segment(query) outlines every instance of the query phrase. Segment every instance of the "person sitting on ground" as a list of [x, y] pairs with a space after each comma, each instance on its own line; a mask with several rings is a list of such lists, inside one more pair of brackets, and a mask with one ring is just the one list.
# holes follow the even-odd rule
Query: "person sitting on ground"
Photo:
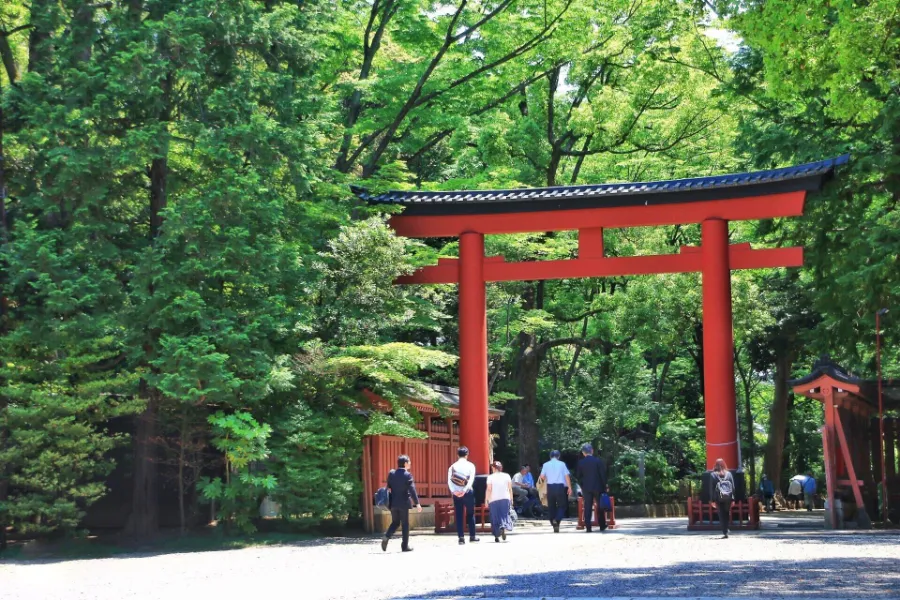
[[486, 501], [489, 509], [492, 533], [497, 543], [502, 538], [505, 542], [507, 533], [512, 530], [513, 524], [510, 514], [513, 489], [511, 480], [508, 474], [503, 473], [501, 461], [494, 461], [491, 466], [492, 474], [487, 478]]
[[530, 471], [530, 466], [526, 464], [521, 467], [519, 472], [514, 475], [512, 479], [513, 492], [516, 502], [521, 503], [527, 501], [529, 497], [538, 498], [538, 491], [535, 486], [533, 477]]

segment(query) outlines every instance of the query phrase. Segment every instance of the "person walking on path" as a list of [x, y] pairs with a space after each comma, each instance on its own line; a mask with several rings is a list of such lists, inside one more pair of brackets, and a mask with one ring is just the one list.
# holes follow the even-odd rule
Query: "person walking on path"
[[734, 497], [734, 491], [735, 487], [733, 477], [723, 459], [720, 458], [715, 461], [714, 469], [711, 475], [712, 479], [712, 493], [718, 507], [718, 513], [723, 535], [723, 539], [727, 539], [730, 527], [731, 519], [731, 508]]
[[814, 497], [817, 490], [817, 486], [816, 481], [812, 474], [813, 473], [808, 473], [806, 478], [802, 485], [802, 489], [808, 513], [812, 511], [814, 507]]
[[458, 449], [458, 460], [448, 468], [448, 485], [453, 498], [457, 531], [460, 545], [465, 545], [464, 530], [464, 516], [469, 528], [470, 542], [478, 542], [480, 538], [476, 537], [475, 501], [473, 488], [476, 472], [475, 465], [468, 460], [469, 451], [467, 447], [463, 446]]
[[582, 447], [583, 458], [579, 462], [576, 469], [576, 478], [581, 485], [583, 500], [583, 515], [586, 531], [592, 533], [593, 503], [598, 500], [598, 525], [601, 532], [607, 528], [605, 512], [599, 502], [601, 496], [607, 489], [607, 470], [606, 465], [602, 458], [594, 457], [592, 445], [586, 442]]
[[560, 529], [560, 524], [566, 510], [568, 502], [568, 489], [571, 489], [571, 480], [569, 471], [565, 464], [559, 460], [560, 453], [557, 449], [550, 452], [550, 460], [543, 465], [539, 480], [547, 483], [547, 499], [551, 525], [557, 534]]
[[387, 480], [387, 487], [389, 491], [389, 507], [392, 517], [392, 521], [382, 540], [381, 546], [383, 551], [386, 551], [390, 538], [402, 524], [402, 540], [401, 551], [406, 552], [413, 551], [409, 544], [409, 511], [412, 502], [415, 506], [418, 512], [422, 512], [413, 477], [410, 471], [411, 462], [408, 456], [400, 455], [397, 460], [398, 468], [390, 471]]
[[768, 479], [767, 475], [763, 474], [760, 482], [759, 489], [760, 495], [764, 502], [764, 510], [767, 512], [774, 510], [774, 494], [775, 490], [773, 482]]
[[513, 524], [510, 514], [513, 489], [510, 476], [504, 472], [501, 461], [493, 461], [492, 466], [492, 473], [487, 479], [487, 486], [486, 497], [490, 515], [491, 527], [495, 542], [499, 542], [501, 537], [505, 542], [507, 532], [512, 530]]

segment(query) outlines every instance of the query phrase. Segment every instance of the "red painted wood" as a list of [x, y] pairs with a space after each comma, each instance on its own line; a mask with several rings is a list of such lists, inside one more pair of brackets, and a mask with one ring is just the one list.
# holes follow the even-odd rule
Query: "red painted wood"
[[823, 439], [823, 456], [825, 465], [826, 485], [826, 490], [830, 520], [833, 527], [837, 526], [836, 517], [835, 496], [837, 479], [835, 473], [835, 441], [834, 418], [835, 407], [833, 400], [833, 389], [830, 385], [826, 385], [821, 388], [824, 399], [825, 424], [822, 429]]
[[732, 307], [728, 239], [728, 223], [722, 219], [705, 220], [702, 225], [702, 286], [704, 365], [704, 396], [707, 446], [707, 468], [712, 469], [717, 459], [722, 458], [730, 468], [738, 468], [738, 457], [735, 390], [734, 385]]
[[460, 391], [460, 442], [470, 450], [469, 460], [474, 463], [478, 474], [489, 473], [490, 445], [488, 410], [487, 364], [487, 325], [484, 269], [491, 264], [484, 261], [484, 236], [479, 233], [466, 232], [460, 236], [459, 245], [459, 344], [460, 352], [459, 369]]
[[578, 236], [578, 259], [593, 258], [602, 258], [604, 251], [603, 228], [587, 228], [585, 229], [579, 229]]
[[[494, 261], [484, 263], [484, 278], [486, 282], [594, 277], [603, 277], [668, 273], [680, 273], [700, 271], [702, 267], [702, 256], [698, 248], [685, 247], [681, 254], [626, 257], [619, 257], [511, 263], [502, 262], [502, 257], [490, 257]], [[803, 249], [798, 247], [786, 248], [758, 249], [752, 250], [741, 245], [730, 246], [729, 261], [731, 269], [748, 269], [782, 267], [798, 267], [803, 265]], [[398, 278], [395, 283], [402, 284], [458, 283], [459, 269], [457, 262], [442, 258], [438, 265], [423, 267], [411, 275]]]
[[399, 235], [416, 238], [433, 237], [458, 237], [467, 231], [488, 234], [523, 233], [539, 231], [554, 231], [601, 227], [612, 228], [700, 223], [709, 219], [722, 219], [730, 221], [753, 220], [802, 215], [806, 191], [734, 199], [648, 206], [601, 208], [497, 214], [481, 214], [438, 216], [405, 216], [401, 214], [391, 217], [390, 224]]

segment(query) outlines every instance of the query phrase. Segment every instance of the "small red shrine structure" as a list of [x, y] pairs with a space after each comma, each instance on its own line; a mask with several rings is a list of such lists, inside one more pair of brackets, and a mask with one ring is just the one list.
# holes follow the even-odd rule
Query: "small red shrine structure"
[[[881, 480], [882, 450], [878, 445], [879, 432], [877, 382], [852, 376], [826, 356], [817, 361], [808, 376], [788, 382], [796, 394], [823, 402], [825, 421], [822, 431], [827, 493], [828, 521], [832, 527], [838, 527], [835, 500], [847, 490], [855, 503], [857, 527], [871, 526], [870, 513], [877, 514], [878, 496], [877, 490]], [[900, 450], [900, 418], [886, 418], [883, 457], [890, 506], [900, 502], [900, 479], [896, 463]], [[900, 386], [888, 380], [882, 390], [885, 411], [900, 409]]]
[[[728, 221], [802, 216], [806, 193], [818, 190], [847, 156], [799, 166], [739, 174], [666, 181], [501, 190], [444, 191], [398, 191], [375, 195], [361, 188], [351, 188], [358, 197], [374, 205], [401, 205], [405, 210], [389, 220], [397, 234], [413, 238], [450, 237], [459, 238], [459, 258], [445, 258], [397, 281], [401, 284], [459, 283], [460, 411], [460, 440], [468, 448], [479, 473], [489, 472], [487, 328], [485, 285], [489, 282], [695, 272], [702, 272], [704, 390], [708, 469], [719, 456], [730, 465], [738, 465], [730, 270], [803, 266], [803, 248], [752, 249], [748, 244], [729, 245]], [[701, 223], [702, 246], [685, 248], [673, 255], [614, 257], [604, 255], [603, 229]], [[485, 235], [578, 230], [578, 256], [570, 260], [507, 263], [503, 256], [484, 256]]]
[[[435, 385], [428, 385], [439, 395], [440, 409], [431, 403], [412, 398], [407, 400], [408, 405], [417, 410], [421, 417], [416, 428], [427, 434], [426, 438], [407, 438], [386, 435], [366, 436], [363, 440], [363, 453], [362, 466], [364, 494], [363, 499], [363, 518], [366, 531], [373, 531], [374, 509], [371, 500], [376, 490], [384, 485], [388, 472], [397, 467], [397, 457], [402, 454], [408, 455], [412, 463], [411, 470], [414, 476], [418, 495], [423, 505], [433, 505], [439, 500], [450, 502], [451, 496], [447, 482], [448, 467], [458, 459], [457, 450], [460, 445], [460, 397], [458, 388]], [[390, 402], [367, 390], [366, 394], [374, 407], [380, 410], [390, 411]], [[485, 421], [498, 419], [504, 414], [502, 410], [490, 408]], [[489, 436], [485, 441], [490, 449]]]

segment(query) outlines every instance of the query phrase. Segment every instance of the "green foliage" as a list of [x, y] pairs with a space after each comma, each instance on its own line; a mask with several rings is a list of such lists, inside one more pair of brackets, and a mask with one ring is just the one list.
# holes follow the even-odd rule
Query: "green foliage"
[[[610, 493], [615, 496], [618, 502], [625, 503], [658, 503], [670, 501], [674, 498], [677, 487], [674, 468], [670, 466], [662, 453], [655, 451], [641, 452], [633, 450], [628, 450], [620, 455], [613, 467], [613, 475], [610, 479]], [[640, 474], [640, 462], [643, 457], [644, 473], [643, 482]]]
[[235, 526], [244, 533], [256, 532], [254, 521], [258, 515], [259, 505], [266, 494], [277, 488], [277, 481], [274, 475], [266, 472], [260, 463], [269, 457], [268, 440], [272, 432], [271, 425], [258, 423], [249, 413], [241, 412], [229, 414], [220, 411], [209, 417], [208, 421], [212, 427], [212, 445], [224, 454], [225, 460], [225, 478], [205, 478], [198, 483], [198, 489], [207, 501], [217, 500], [219, 518]]

